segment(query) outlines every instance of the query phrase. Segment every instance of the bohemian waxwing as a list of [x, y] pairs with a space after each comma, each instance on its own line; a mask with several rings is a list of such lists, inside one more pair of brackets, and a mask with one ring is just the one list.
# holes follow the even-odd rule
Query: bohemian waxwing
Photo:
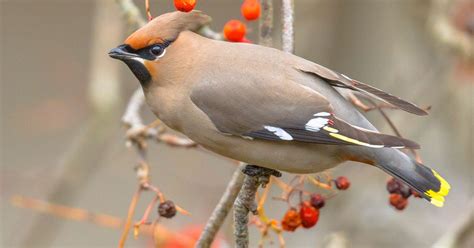
[[409, 140], [381, 133], [351, 104], [342, 97], [335, 88], [349, 89], [383, 101], [408, 112], [419, 115], [427, 115], [425, 111], [411, 103], [302, 58], [271, 48], [251, 44], [233, 43], [209, 39], [193, 33], [212, 19], [198, 10], [188, 13], [176, 12], [164, 14], [154, 19], [128, 37], [122, 45], [111, 50], [109, 55], [126, 63], [140, 82], [149, 106], [156, 116], [168, 126], [182, 133], [204, 147], [216, 153], [251, 164], [292, 173], [317, 173], [349, 160], [373, 165], [404, 182], [433, 204], [440, 207], [451, 186], [436, 171], [416, 162], [397, 149], [404, 148], [419, 148], [418, 144]]

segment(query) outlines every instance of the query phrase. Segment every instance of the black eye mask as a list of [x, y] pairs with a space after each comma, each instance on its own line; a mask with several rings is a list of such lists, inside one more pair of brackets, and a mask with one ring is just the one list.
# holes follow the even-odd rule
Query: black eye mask
[[155, 44], [136, 50], [128, 46], [126, 48], [128, 52], [133, 53], [137, 55], [141, 58], [152, 61], [164, 54], [166, 48], [173, 42], [171, 41], [166, 41], [164, 42], [159, 44]]

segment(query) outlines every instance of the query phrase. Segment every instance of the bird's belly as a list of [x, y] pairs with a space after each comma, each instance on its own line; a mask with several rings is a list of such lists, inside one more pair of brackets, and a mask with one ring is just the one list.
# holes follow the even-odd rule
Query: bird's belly
[[[260, 166], [293, 173], [316, 173], [333, 167], [344, 161], [336, 155], [337, 146], [311, 144], [298, 142], [254, 140], [249, 140], [235, 136], [229, 136], [217, 133], [213, 135], [207, 136], [207, 140], [200, 142], [198, 137], [194, 139], [206, 148], [221, 155], [237, 160]], [[210, 136], [214, 136], [209, 143]]]
[[[147, 101], [155, 114], [168, 126], [182, 133], [207, 149], [216, 153], [233, 159], [260, 166], [293, 173], [316, 173], [331, 168], [344, 161], [339, 155], [340, 155], [338, 146], [288, 141], [270, 141], [255, 139], [252, 140], [236, 136], [224, 134], [218, 131], [208, 117], [186, 98], [184, 99], [173, 101], [166, 101], [167, 93], [163, 91], [154, 93], [156, 97], [152, 98], [154, 101]], [[169, 104], [174, 101], [176, 104]]]

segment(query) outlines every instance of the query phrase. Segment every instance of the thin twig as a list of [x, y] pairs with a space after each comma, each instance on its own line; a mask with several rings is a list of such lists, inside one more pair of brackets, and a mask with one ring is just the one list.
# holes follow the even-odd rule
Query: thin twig
[[132, 0], [115, 0], [116, 2], [119, 6], [124, 16], [127, 21], [127, 23], [130, 27], [131, 28], [138, 28], [144, 26], [146, 23], [145, 17], [144, 19], [139, 10]]
[[[376, 108], [389, 125], [396, 135], [397, 136], [401, 138], [403, 138], [403, 137], [400, 132], [396, 126], [390, 118], [385, 112], [382, 108]], [[416, 150], [409, 148], [409, 150], [414, 156], [416, 161], [420, 163], [422, 163], [422, 159], [418, 152]], [[377, 106], [377, 105], [373, 100], [369, 99], [367, 99], [369, 103], [373, 105], [373, 106]]]
[[199, 34], [205, 37], [216, 40], [224, 40], [222, 33], [215, 32], [215, 31], [210, 28], [211, 27], [207, 26], [208, 25], [204, 26], [196, 32]]
[[272, 47], [273, 43], [272, 39], [273, 19], [273, 5], [272, 0], [261, 0], [262, 13], [261, 16], [259, 26], [259, 44], [265, 46]]
[[151, 0], [145, 0], [145, 4], [146, 12], [148, 19], [148, 21], [151, 21], [153, 18], [151, 14], [150, 8], [150, 4], [149, 1]]
[[122, 234], [119, 243], [119, 248], [123, 248], [127, 239], [132, 223], [133, 216], [141, 193], [142, 189], [143, 188], [139, 187], [132, 198], [129, 208], [126, 220]]
[[[356, 95], [351, 92], [345, 92], [344, 97], [346, 97], [351, 103], [365, 112], [368, 112], [374, 110], [378, 110], [379, 112], [389, 125], [397, 137], [403, 138], [403, 137], [400, 132], [396, 126], [384, 110], [385, 109], [397, 109], [397, 108], [390, 105], [380, 104], [375, 103], [374, 101], [368, 98], [364, 98], [373, 106], [368, 106], [363, 103]], [[409, 149], [409, 150], [413, 155], [415, 159], [418, 163], [422, 163], [422, 159], [420, 155], [417, 151], [413, 149]], [[427, 111], [432, 107], [426, 107], [428, 108], [423, 108]]]
[[242, 162], [236, 169], [225, 191], [216, 207], [210, 217], [195, 247], [201, 248], [210, 247], [218, 231], [222, 225], [230, 210], [242, 186], [243, 182], [244, 176], [241, 171], [246, 166]]
[[[10, 203], [15, 207], [28, 209], [60, 218], [65, 219], [82, 222], [88, 222], [101, 227], [112, 228], [122, 228], [126, 221], [121, 218], [107, 214], [90, 212], [90, 211], [86, 209], [57, 204], [33, 198], [26, 197], [19, 195], [15, 195], [10, 199]], [[154, 233], [158, 233], [161, 239], [165, 240], [171, 237], [178, 239], [189, 239], [189, 237], [181, 233], [173, 232], [161, 225], [157, 224], [153, 227], [149, 226], [143, 226], [142, 232], [148, 235], [154, 235]]]
[[282, 50], [285, 52], [290, 53], [294, 53], [294, 0], [282, 0]]

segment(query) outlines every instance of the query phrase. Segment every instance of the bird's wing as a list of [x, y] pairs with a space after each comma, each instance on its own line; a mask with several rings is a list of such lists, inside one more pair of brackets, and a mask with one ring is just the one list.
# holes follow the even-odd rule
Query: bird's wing
[[350, 124], [340, 119], [333, 114], [333, 109], [325, 97], [314, 90], [290, 81], [271, 83], [273, 82], [262, 83], [251, 79], [234, 81], [231, 77], [224, 82], [211, 81], [197, 83], [192, 87], [191, 98], [192, 102], [208, 116], [218, 130], [223, 133], [249, 138], [261, 139], [273, 141], [293, 141], [339, 145], [359, 145], [376, 148], [387, 147], [408, 148], [419, 148], [419, 145], [412, 141], [401, 138], [367, 130]]
[[350, 78], [343, 74], [334, 71], [317, 64], [305, 60], [297, 59], [294, 57], [292, 58], [298, 60], [293, 62], [295, 69], [302, 71], [304, 73], [308, 73], [318, 77], [322, 79], [331, 85], [335, 87], [347, 88], [356, 91], [360, 92], [366, 95], [377, 99], [394, 106], [407, 112], [418, 115], [427, 115], [428, 113], [414, 104], [376, 88], [358, 81]]

